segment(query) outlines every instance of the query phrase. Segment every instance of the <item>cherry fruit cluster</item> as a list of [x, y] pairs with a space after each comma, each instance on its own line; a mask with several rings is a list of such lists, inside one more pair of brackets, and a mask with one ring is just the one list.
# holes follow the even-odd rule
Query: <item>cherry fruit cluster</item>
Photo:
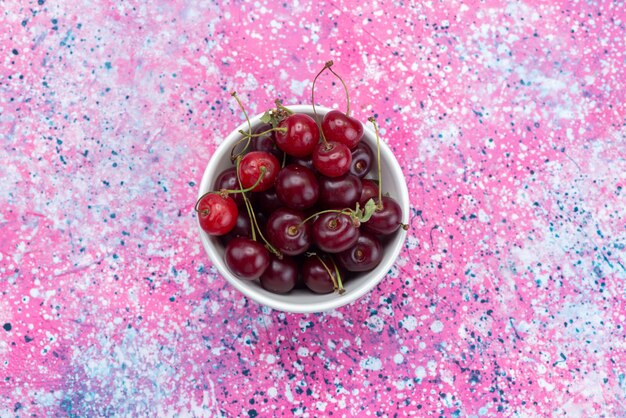
[[[232, 93], [248, 120], [249, 132], [240, 131], [241, 137], [230, 152], [233, 166], [220, 173], [215, 182], [213, 190], [201, 196], [196, 205], [200, 226], [209, 235], [219, 236], [225, 247], [225, 262], [233, 275], [244, 280], [259, 280], [262, 287], [271, 292], [284, 294], [299, 286], [307, 288], [316, 293], [344, 292], [343, 282], [352, 273], [373, 270], [383, 259], [383, 240], [403, 226], [401, 208], [395, 199], [382, 193], [379, 133], [375, 119], [371, 118], [377, 137], [376, 159], [370, 146], [362, 141], [364, 130], [362, 123], [350, 115], [348, 90], [342, 79], [331, 68], [333, 64], [329, 60], [313, 81], [312, 98], [315, 119], [307, 114], [295, 113], [276, 100], [276, 108], [266, 112], [261, 119], [262, 124], [253, 129], [244, 108], [236, 93]], [[332, 72], [344, 85], [348, 105], [345, 113], [338, 110], [329, 111], [318, 123], [314, 97], [315, 81], [326, 70]], [[378, 182], [366, 177], [376, 164], [378, 171]]]

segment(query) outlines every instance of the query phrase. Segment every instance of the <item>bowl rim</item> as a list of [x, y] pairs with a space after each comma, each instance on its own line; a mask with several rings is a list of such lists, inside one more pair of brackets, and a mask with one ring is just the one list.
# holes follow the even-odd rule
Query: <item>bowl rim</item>
[[[374, 269], [381, 272], [377, 278], [370, 278], [368, 274], [361, 279], [369, 281], [364, 285], [331, 299], [320, 301], [313, 307], [309, 304], [295, 302], [284, 302], [245, 286], [242, 280], [237, 278], [229, 272], [222, 257], [214, 249], [209, 237], [201, 228], [198, 218], [196, 217], [197, 228], [204, 248], [211, 262], [218, 272], [224, 278], [240, 292], [248, 298], [262, 305], [281, 311], [295, 313], [315, 313], [328, 311], [351, 304], [369, 292], [381, 282], [395, 263], [406, 239], [408, 233], [401, 227], [397, 233], [401, 234], [401, 238], [395, 240], [394, 245], [386, 248], [384, 253], [392, 255], [383, 258], [381, 263]], [[248, 129], [248, 124], [245, 120], [225, 138], [213, 152], [204, 171], [198, 190], [198, 199], [212, 186], [209, 182], [210, 178], [210, 173], [216, 170], [219, 160], [214, 157], [223, 153], [224, 149], [231, 146], [241, 135], [238, 131]], [[401, 221], [407, 225], [409, 216], [409, 200], [408, 189], [405, 178], [400, 165], [391, 150], [385, 142], [380, 141], [381, 154], [385, 154], [393, 160], [396, 164], [390, 164], [388, 168], [392, 171], [391, 176], [399, 180], [398, 188], [401, 196], [395, 196], [402, 210], [403, 217]], [[296, 113], [311, 113], [313, 109], [312, 105], [286, 105], [287, 108]], [[315, 110], [320, 117], [335, 109], [316, 105]], [[263, 114], [261, 113], [249, 118], [253, 127], [258, 124]], [[364, 132], [375, 137], [375, 132], [363, 123]]]

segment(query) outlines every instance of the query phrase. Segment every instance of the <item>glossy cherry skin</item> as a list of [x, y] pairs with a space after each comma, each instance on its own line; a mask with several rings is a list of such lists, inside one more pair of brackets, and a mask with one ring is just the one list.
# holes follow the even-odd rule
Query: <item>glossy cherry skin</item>
[[251, 237], [252, 225], [249, 217], [246, 210], [239, 210], [239, 211], [234, 228], [228, 233], [220, 237], [223, 243], [227, 244], [230, 240], [236, 237]]
[[352, 150], [361, 140], [364, 133], [364, 129], [362, 123], [356, 119], [348, 116], [342, 112], [337, 110], [332, 110], [324, 116], [321, 126], [324, 136], [329, 141], [334, 141], [342, 143]]
[[[383, 210], [376, 209], [369, 220], [362, 224], [362, 228], [375, 234], [388, 235], [398, 230], [401, 224], [402, 215], [402, 211], [398, 203], [393, 198], [386, 196], [382, 196]], [[374, 201], [378, 202], [377, 197]]]
[[377, 183], [372, 180], [368, 179], [362, 179], [361, 181], [362, 185], [362, 189], [361, 196], [359, 200], [360, 207], [363, 208], [369, 199], [373, 199], [377, 201], [379, 190]]
[[243, 156], [239, 165], [239, 176], [244, 189], [248, 188], [254, 185], [261, 175], [261, 167], [265, 167], [266, 171], [261, 181], [252, 191], [255, 192], [261, 192], [267, 190], [272, 187], [280, 169], [280, 164], [277, 158], [273, 155], [269, 153], [261, 151], [252, 151]]
[[272, 254], [269, 266], [265, 270], [260, 277], [261, 286], [272, 293], [283, 294], [290, 292], [295, 286], [297, 282], [299, 273], [297, 264], [291, 257], [283, 256], [281, 260]]
[[292, 164], [281, 169], [275, 182], [275, 186], [277, 197], [284, 205], [293, 209], [303, 210], [312, 207], [317, 202], [319, 195], [319, 187], [317, 179], [313, 171], [299, 164]]
[[335, 141], [331, 141], [326, 143], [319, 143], [316, 147], [313, 153], [312, 159], [314, 167], [323, 175], [329, 177], [337, 177], [349, 172], [352, 161], [352, 155], [349, 148], [345, 145]]
[[239, 237], [231, 240], [227, 245], [225, 251], [225, 262], [231, 272], [239, 278], [247, 280], [257, 280], [270, 264], [270, 255], [267, 249], [261, 244], [248, 238]]
[[297, 164], [302, 165], [312, 170], [314, 169], [314, 166], [312, 160], [312, 155], [308, 155], [310, 156], [302, 157], [289, 157], [288, 160], [289, 164]]
[[362, 231], [355, 245], [352, 247], [336, 255], [337, 262], [345, 269], [349, 271], [356, 272], [369, 271], [376, 267], [382, 259], [383, 255], [383, 249], [381, 243], [375, 236], [370, 233]]
[[354, 208], [356, 203], [361, 196], [362, 188], [361, 180], [355, 176], [350, 174], [346, 174], [342, 176], [333, 178], [322, 176], [319, 179], [320, 194], [319, 203], [323, 208]]
[[274, 187], [273, 187], [263, 192], [253, 193], [254, 203], [254, 209], [260, 211], [265, 214], [269, 215], [284, 204], [279, 200], [277, 195]]
[[332, 212], [319, 215], [312, 225], [313, 242], [322, 250], [329, 253], [337, 253], [346, 250], [351, 247], [356, 243], [359, 236], [359, 228], [349, 216], [345, 214]]
[[335, 287], [332, 279], [328, 272], [329, 269], [332, 275], [332, 277], [336, 279], [336, 273], [333, 265], [329, 258], [324, 256], [322, 257], [328, 268], [328, 271], [317, 256], [312, 256], [305, 259], [301, 267], [301, 273], [304, 284], [312, 291], [319, 294], [332, 293]]
[[369, 173], [373, 165], [374, 161], [373, 151], [371, 149], [365, 142], [359, 142], [355, 148], [351, 151], [352, 159], [351, 164], [349, 169], [350, 173], [362, 179]]
[[305, 252], [311, 244], [310, 222], [302, 223], [305, 218], [303, 214], [296, 210], [283, 207], [276, 210], [270, 217], [267, 222], [265, 227], [267, 240], [281, 252], [287, 255], [297, 255]]
[[228, 196], [224, 197], [217, 193], [211, 193], [203, 195], [197, 204], [199, 225], [207, 234], [215, 236], [223, 235], [231, 231], [236, 224], [238, 213], [238, 209], [236, 204], [233, 199]]
[[[277, 157], [277, 159], [282, 160], [283, 152], [276, 146], [274, 132], [271, 132], [264, 135], [256, 137], [251, 137], [248, 151], [262, 151], [270, 153]], [[259, 126], [253, 130], [253, 134], [259, 134], [268, 130], [272, 129], [272, 125], [263, 123]]]
[[289, 155], [296, 157], [304, 157], [310, 155], [313, 151], [319, 140], [319, 129], [314, 119], [307, 115], [303, 114], [293, 114], [279, 123], [278, 128], [286, 128], [286, 132], [277, 131], [275, 136], [277, 147]]
[[[214, 183], [214, 190], [218, 191], [223, 189], [230, 190], [241, 190], [237, 179], [236, 170], [234, 167], [232, 167], [225, 170], [219, 174]], [[239, 207], [244, 206], [243, 193], [233, 193], [229, 195], [235, 202]]]

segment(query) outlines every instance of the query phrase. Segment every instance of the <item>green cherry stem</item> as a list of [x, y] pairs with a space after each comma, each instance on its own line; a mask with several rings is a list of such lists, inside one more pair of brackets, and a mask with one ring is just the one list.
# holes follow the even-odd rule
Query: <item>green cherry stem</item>
[[347, 86], [341, 77], [329, 66], [330, 67], [327, 67], [330, 72], [337, 77], [342, 84], [344, 88], [346, 96], [347, 104], [346, 116], [350, 117], [350, 99], [348, 90]]
[[[314, 94], [315, 90], [315, 85], [318, 78], [326, 69], [330, 69], [330, 68], [333, 64], [332, 60], [326, 62], [324, 66], [318, 73], [314, 79], [312, 85], [311, 98], [313, 111], [315, 118], [317, 124], [320, 125], [319, 117], [318, 116], [316, 111]], [[323, 133], [323, 130], [320, 129], [320, 135], [325, 144], [327, 142]]]
[[[264, 236], [259, 226], [251, 203], [245, 193], [243, 195], [244, 203], [246, 207], [251, 222], [252, 240], [257, 241], [256, 237], [255, 228], [265, 245], [268, 250], [274, 254], [280, 259], [282, 259], [282, 254], [274, 247], [270, 244]], [[242, 157], [238, 156], [236, 160], [236, 169], [237, 179], [241, 190], [243, 190], [241, 180], [239, 174], [239, 168]], [[260, 177], [252, 188], [256, 187], [260, 181], [264, 177], [265, 171], [265, 167], [261, 166], [261, 175]]]
[[[231, 162], [235, 162], [236, 158], [244, 154], [250, 144], [250, 140], [252, 135], [252, 126], [250, 120], [246, 111], [242, 103], [237, 95], [236, 91], [232, 91], [231, 95], [236, 101], [238, 105], [244, 114], [248, 125], [248, 133], [247, 135], [240, 131], [240, 133], [244, 134], [244, 137], [236, 142], [231, 150]], [[238, 145], [240, 145], [243, 141], [247, 141], [241, 151], [237, 153], [235, 151]]]
[[261, 172], [256, 182], [250, 187], [246, 189], [241, 188], [242, 186], [240, 182], [240, 189], [235, 190], [223, 189], [216, 191], [210, 191], [203, 194], [198, 200], [194, 208], [195, 212], [199, 212], [198, 207], [199, 202], [206, 196], [210, 194], [218, 194], [223, 197], [225, 197], [229, 194], [244, 193], [248, 192], [254, 189], [262, 180], [266, 172], [266, 167], [263, 166], [259, 168]]
[[343, 286], [340, 273], [337, 265], [332, 257], [331, 256], [331, 261], [333, 265], [336, 275], [338, 286], [337, 290], [339, 294], [344, 294], [345, 290]]
[[379, 132], [375, 117], [372, 116], [367, 119], [373, 124], [375, 130], [377, 145], [377, 161], [379, 189], [377, 207], [378, 211], [383, 209], [382, 194], [382, 176], [380, 148], [380, 141]]
[[342, 214], [351, 215], [352, 213], [350, 209], [341, 209], [343, 210], [335, 209], [330, 209], [326, 210], [323, 210], [319, 212], [315, 213], [308, 217], [298, 224], [298, 228], [300, 227], [310, 220], [318, 216], [319, 215], [326, 213], [337, 213]]

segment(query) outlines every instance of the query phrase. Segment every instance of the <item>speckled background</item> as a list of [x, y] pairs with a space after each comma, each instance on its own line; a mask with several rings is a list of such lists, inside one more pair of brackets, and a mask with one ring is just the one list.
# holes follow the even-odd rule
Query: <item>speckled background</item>
[[[421, 415], [462, 416], [626, 416], [625, 316], [626, 176], [625, 62], [626, 16], [622, 2], [548, 2], [393, 2], [319, 1], [312, 7], [303, 2], [241, 1], [8, 1], [0, 5], [0, 416], [363, 416]], [[298, 315], [271, 311], [245, 299], [216, 274], [200, 245], [193, 208], [200, 177], [213, 150], [243, 117], [227, 93], [236, 88], [252, 114], [266, 110], [278, 96], [287, 104], [309, 102], [312, 77], [329, 58], [351, 87], [353, 114], [363, 120], [376, 112], [384, 135], [404, 168], [412, 200], [412, 223], [406, 247], [388, 277], [370, 294], [350, 306], [326, 314]], [[316, 96], [323, 105], [344, 107], [343, 93], [329, 75], [321, 78]]]

